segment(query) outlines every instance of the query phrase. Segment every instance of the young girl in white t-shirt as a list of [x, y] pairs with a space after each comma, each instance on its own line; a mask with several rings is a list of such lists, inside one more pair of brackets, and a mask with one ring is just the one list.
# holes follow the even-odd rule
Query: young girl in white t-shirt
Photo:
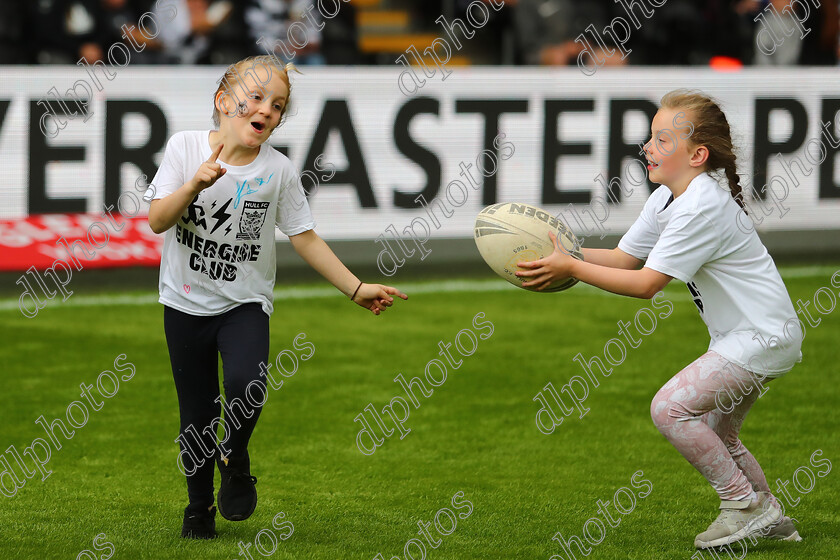
[[[170, 139], [150, 191], [149, 225], [157, 233], [166, 232], [162, 255], [159, 289], [164, 311], [164, 326], [180, 408], [179, 467], [187, 477], [189, 504], [185, 511], [182, 538], [215, 538], [215, 501], [222, 516], [230, 520], [245, 520], [256, 508], [256, 478], [251, 475], [247, 444], [267, 396], [266, 381], [277, 377], [269, 357], [269, 317], [273, 310], [272, 294], [275, 278], [275, 226], [288, 236], [294, 249], [311, 266], [357, 304], [378, 315], [392, 305], [395, 296], [408, 298], [394, 287], [362, 283], [341, 262], [314, 231], [315, 226], [298, 173], [287, 157], [265, 144], [287, 110], [290, 95], [289, 68], [278, 67], [270, 55], [245, 59], [227, 68], [213, 98], [215, 130], [179, 132]], [[218, 355], [223, 361], [224, 397], [219, 394]], [[222, 476], [217, 501], [213, 495], [216, 463]], [[216, 433], [224, 407], [223, 438], [218, 442]]]
[[[540, 260], [520, 264], [518, 275], [530, 279], [523, 285], [543, 287], [558, 279], [572, 277], [610, 292], [640, 298], [651, 298], [675, 277], [687, 284], [711, 337], [708, 351], [675, 375], [654, 397], [650, 411], [656, 427], [709, 482], [721, 498], [721, 513], [706, 531], [696, 536], [695, 547], [706, 548], [734, 543], [759, 531], [767, 537], [800, 541], [799, 535], [772, 495], [760, 465], [738, 438], [743, 419], [768, 382], [790, 370], [801, 358], [802, 332], [786, 289], [772, 259], [753, 228], [742, 226], [746, 221], [728, 121], [718, 105], [704, 95], [678, 91], [665, 95], [651, 125], [651, 139], [645, 146], [650, 180], [662, 185], [650, 195], [640, 215], [615, 249], [583, 249], [584, 261], [573, 258], [555, 242], [556, 252]], [[726, 190], [708, 173], [723, 169], [729, 186]]]

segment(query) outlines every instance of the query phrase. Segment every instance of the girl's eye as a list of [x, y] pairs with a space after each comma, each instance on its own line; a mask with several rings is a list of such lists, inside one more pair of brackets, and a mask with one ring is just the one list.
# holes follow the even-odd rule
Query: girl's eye
[[274, 108], [278, 110], [282, 110], [282, 106], [278, 105], [280, 104], [276, 104], [275, 103]]
[[260, 100], [260, 98], [259, 94], [253, 93], [252, 93], [250, 97], [253, 99], [258, 100]]

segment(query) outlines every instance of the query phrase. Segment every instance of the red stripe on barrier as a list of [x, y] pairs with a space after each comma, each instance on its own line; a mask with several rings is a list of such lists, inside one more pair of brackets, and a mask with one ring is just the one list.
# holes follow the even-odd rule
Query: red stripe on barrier
[[89, 214], [45, 214], [31, 216], [22, 219], [0, 220], [0, 271], [24, 271], [34, 266], [37, 270], [45, 270], [58, 260], [73, 265], [74, 269], [138, 266], [159, 266], [164, 236], [152, 233], [145, 215], [132, 218], [112, 214], [108, 216]]

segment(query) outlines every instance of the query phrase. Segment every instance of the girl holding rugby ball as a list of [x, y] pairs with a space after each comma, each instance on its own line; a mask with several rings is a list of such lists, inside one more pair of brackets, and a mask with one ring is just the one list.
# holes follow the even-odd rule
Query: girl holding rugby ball
[[[179, 403], [181, 456], [187, 480], [189, 502], [184, 515], [182, 538], [215, 538], [214, 472], [217, 464], [222, 477], [216, 502], [223, 517], [230, 520], [246, 520], [254, 510], [257, 499], [247, 446], [261, 409], [247, 404], [266, 396], [264, 364], [269, 364], [269, 317], [272, 312], [275, 275], [274, 226], [279, 227], [305, 261], [354, 302], [378, 315], [392, 305], [395, 296], [408, 298], [394, 287], [363, 283], [347, 269], [314, 231], [314, 222], [296, 169], [284, 155], [265, 144], [285, 113], [290, 97], [289, 65], [278, 67], [270, 55], [243, 59], [227, 69], [213, 97], [216, 130], [177, 132], [169, 141], [150, 193], [149, 225], [157, 233], [165, 232], [159, 284], [160, 301], [164, 306], [164, 326]], [[222, 402], [226, 402], [225, 449], [230, 450], [226, 456], [217, 449], [216, 432]], [[220, 397], [217, 356], [222, 355], [225, 401]], [[215, 461], [194, 456], [195, 448], [209, 450]]]
[[[757, 532], [774, 539], [801, 540], [794, 525], [783, 513], [769, 487], [760, 465], [738, 438], [742, 423], [766, 382], [789, 371], [801, 358], [801, 330], [795, 327], [792, 335], [785, 324], [796, 317], [789, 295], [773, 261], [753, 228], [747, 232], [738, 225], [743, 206], [728, 122], [720, 107], [705, 95], [676, 90], [664, 96], [651, 125], [651, 139], [645, 145], [650, 181], [661, 184], [649, 197], [640, 215], [614, 249], [583, 249], [584, 262], [567, 255], [555, 241], [555, 253], [540, 260], [518, 264], [526, 270], [516, 273], [530, 280], [522, 285], [543, 287], [558, 279], [572, 277], [610, 292], [640, 298], [651, 298], [675, 277], [687, 284], [711, 337], [709, 350], [679, 372], [658, 391], [651, 404], [651, 415], [656, 426], [678, 451], [705, 477], [720, 497], [720, 514], [705, 532], [696, 535], [695, 546], [702, 549], [730, 544]], [[711, 174], [723, 168], [729, 188], [723, 188]]]

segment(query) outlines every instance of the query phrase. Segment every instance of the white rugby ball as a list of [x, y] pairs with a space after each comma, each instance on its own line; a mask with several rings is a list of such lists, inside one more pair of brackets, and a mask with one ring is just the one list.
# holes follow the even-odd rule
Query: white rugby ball
[[[480, 254], [493, 271], [513, 285], [531, 291], [537, 291], [535, 287], [525, 287], [521, 284], [529, 279], [516, 276], [515, 271], [522, 270], [517, 266], [518, 262], [534, 261], [551, 254], [555, 250], [548, 233], [553, 232], [564, 249], [574, 257], [583, 260], [583, 256], [574, 235], [563, 222], [540, 208], [526, 204], [516, 203], [501, 203], [486, 207], [477, 215], [474, 231], [474, 238]], [[555, 292], [565, 290], [575, 285], [579, 280], [572, 278], [567, 278], [552, 283], [541, 292]]]

